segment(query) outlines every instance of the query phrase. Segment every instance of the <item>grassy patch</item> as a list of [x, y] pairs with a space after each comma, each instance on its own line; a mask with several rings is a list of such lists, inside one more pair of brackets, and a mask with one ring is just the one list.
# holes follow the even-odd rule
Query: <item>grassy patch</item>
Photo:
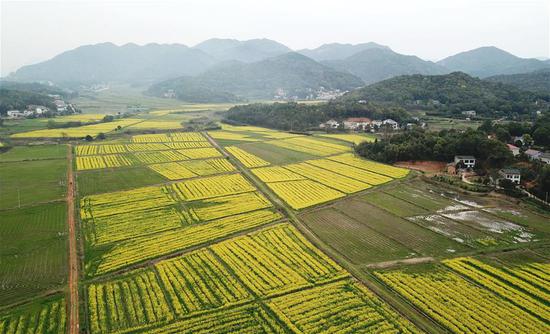
[[42, 160], [6, 163], [0, 164], [0, 209], [14, 208], [20, 205], [24, 206], [37, 203], [62, 199], [65, 195], [66, 191], [66, 160], [57, 159], [55, 160]]
[[261, 142], [253, 142], [255, 143], [250, 143], [238, 145], [238, 147], [244, 149], [248, 152], [257, 156], [275, 165], [280, 165], [292, 163], [299, 162], [306, 160], [318, 158], [318, 157], [305, 153], [291, 150]]
[[413, 251], [377, 232], [365, 225], [343, 214], [332, 208], [328, 208], [308, 213], [302, 216], [304, 222], [318, 237], [352, 262], [356, 264], [364, 264], [401, 259], [415, 255]]
[[0, 306], [9, 304], [32, 297], [39, 293], [62, 286], [66, 280], [66, 256], [67, 252], [66, 239], [66, 203], [53, 203], [20, 209], [0, 211], [0, 232], [2, 243], [0, 250], [0, 261], [1, 265], [0, 276]]
[[62, 159], [66, 157], [67, 153], [67, 147], [64, 145], [42, 145], [38, 146], [16, 146], [12, 148], [6, 152], [0, 154], [0, 162], [8, 162], [29, 160], [52, 159]]
[[159, 174], [146, 167], [136, 167], [125, 169], [102, 169], [90, 171], [79, 172], [77, 178], [78, 191], [80, 196], [124, 190], [146, 186], [165, 182], [165, 179]]
[[380, 192], [373, 192], [361, 197], [366, 201], [370, 203], [388, 211], [395, 215], [402, 217], [422, 214], [428, 212], [421, 207], [417, 206], [405, 201], [399, 199], [390, 195]]
[[353, 199], [340, 202], [335, 205], [340, 211], [380, 233], [423, 255], [435, 256], [439, 256], [469, 249], [469, 248], [457, 242], [436, 233], [423, 228], [389, 213], [385, 211], [360, 200]]
[[419, 188], [409, 184], [400, 184], [399, 186], [391, 188], [387, 188], [385, 192], [395, 197], [414, 204], [430, 211], [435, 211], [455, 204], [450, 200], [439, 195], [434, 191], [426, 189]]

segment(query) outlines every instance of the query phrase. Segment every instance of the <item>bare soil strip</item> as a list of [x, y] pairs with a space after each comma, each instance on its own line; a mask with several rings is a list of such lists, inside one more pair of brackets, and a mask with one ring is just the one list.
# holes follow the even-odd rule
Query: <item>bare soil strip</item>
[[69, 277], [68, 281], [69, 291], [69, 298], [68, 305], [69, 309], [68, 316], [68, 334], [77, 334], [79, 331], [79, 307], [78, 284], [78, 263], [77, 244], [74, 205], [75, 189], [73, 173], [73, 164], [72, 145], [68, 144], [68, 157], [67, 178], [68, 182], [67, 187], [67, 219], [68, 227], [69, 249]]

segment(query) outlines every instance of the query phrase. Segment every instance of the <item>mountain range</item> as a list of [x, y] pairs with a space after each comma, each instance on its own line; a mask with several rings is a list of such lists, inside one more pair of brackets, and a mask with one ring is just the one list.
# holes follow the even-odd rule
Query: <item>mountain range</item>
[[110, 43], [83, 46], [60, 54], [49, 60], [33, 65], [25, 66], [8, 76], [9, 81], [49, 81], [64, 87], [74, 87], [82, 84], [103, 83], [127, 83], [147, 87], [150, 94], [163, 95], [162, 89], [175, 91], [180, 98], [199, 95], [207, 98], [217, 96], [221, 99], [260, 98], [272, 97], [281, 91], [288, 96], [303, 96], [314, 90], [346, 90], [398, 76], [413, 74], [436, 75], [459, 71], [482, 78], [491, 76], [524, 73], [550, 68], [550, 61], [520, 58], [495, 47], [484, 47], [460, 53], [436, 62], [427, 61], [415, 56], [399, 54], [388, 47], [377, 43], [347, 44], [336, 43], [326, 44], [314, 49], [303, 49], [295, 52], [283, 44], [267, 39], [254, 39], [243, 41], [232, 39], [211, 39], [190, 47], [180, 44], [149, 44], [145, 45], [127, 44], [120, 46]]

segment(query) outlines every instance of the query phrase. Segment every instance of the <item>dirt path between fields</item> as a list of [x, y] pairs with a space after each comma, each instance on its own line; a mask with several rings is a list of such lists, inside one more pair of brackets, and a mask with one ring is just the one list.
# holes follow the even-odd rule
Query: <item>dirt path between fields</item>
[[366, 265], [367, 268], [374, 269], [384, 269], [399, 265], [408, 264], [417, 264], [422, 263], [433, 262], [436, 260], [432, 257], [417, 257], [419, 258], [414, 258], [399, 260], [382, 262]]
[[79, 308], [78, 285], [78, 261], [77, 244], [74, 205], [75, 189], [73, 173], [73, 162], [72, 145], [68, 144], [68, 157], [67, 178], [68, 182], [67, 187], [67, 215], [69, 246], [69, 273], [68, 284], [69, 288], [68, 315], [68, 322], [69, 326], [68, 331], [69, 334], [77, 334], [79, 331]]

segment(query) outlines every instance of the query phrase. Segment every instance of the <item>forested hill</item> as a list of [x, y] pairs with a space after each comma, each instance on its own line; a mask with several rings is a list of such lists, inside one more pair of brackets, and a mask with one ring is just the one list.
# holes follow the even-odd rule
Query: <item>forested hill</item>
[[69, 97], [71, 94], [56, 87], [52, 87], [36, 83], [20, 83], [5, 81], [0, 81], [0, 115], [5, 115], [8, 110], [23, 110], [29, 105], [42, 105], [54, 109], [53, 98], [47, 95], [52, 94], [60, 95], [64, 97]]
[[306, 104], [291, 102], [289, 103], [259, 104], [239, 105], [231, 108], [226, 114], [226, 121], [237, 123], [248, 124], [284, 130], [289, 130], [300, 131], [318, 128], [319, 124], [333, 118], [341, 120], [350, 117], [369, 117], [373, 119], [380, 119], [391, 118], [398, 121], [402, 121], [408, 118], [407, 112], [400, 108], [378, 106], [370, 103], [366, 104], [331, 102], [320, 104]]
[[474, 110], [479, 114], [497, 116], [501, 115], [524, 114], [541, 109], [540, 105], [534, 104], [539, 98], [550, 102], [550, 94], [542, 94], [524, 91], [510, 85], [478, 79], [461, 72], [454, 72], [449, 74], [429, 76], [423, 75], [408, 75], [396, 77], [361, 88], [343, 96], [340, 100], [349, 102], [362, 100], [403, 107], [407, 109], [425, 109], [448, 114], [459, 114], [463, 111]]
[[253, 63], [232, 62], [219, 65], [195, 77], [181, 78], [161, 82], [150, 87], [148, 93], [155, 95], [161, 95], [168, 90], [174, 90], [178, 98], [194, 102], [199, 102], [189, 92], [209, 94], [218, 97], [224, 96], [257, 99], [271, 99], [279, 92], [283, 92], [289, 97], [305, 98], [320, 89], [339, 90], [349, 90], [365, 85], [360, 79], [348, 73], [341, 72], [320, 64], [309, 58], [297, 53], [292, 52]]
[[486, 78], [486, 80], [494, 82], [499, 82], [511, 85], [521, 89], [535, 92], [539, 92], [547, 94], [550, 94], [550, 68], [527, 73], [506, 75], [499, 75]]

